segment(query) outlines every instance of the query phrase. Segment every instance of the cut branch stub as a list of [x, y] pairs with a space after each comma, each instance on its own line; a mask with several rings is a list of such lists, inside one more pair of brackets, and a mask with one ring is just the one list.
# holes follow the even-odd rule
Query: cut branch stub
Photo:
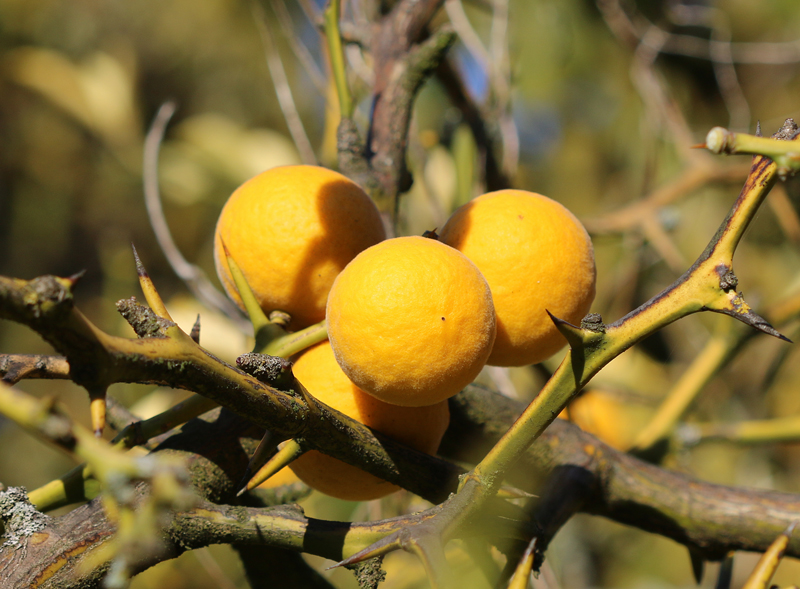
[[153, 310], [138, 303], [135, 297], [131, 297], [128, 299], [119, 300], [116, 304], [117, 309], [122, 316], [131, 326], [139, 338], [167, 337], [167, 329], [177, 326], [174, 322], [168, 319], [158, 316]]

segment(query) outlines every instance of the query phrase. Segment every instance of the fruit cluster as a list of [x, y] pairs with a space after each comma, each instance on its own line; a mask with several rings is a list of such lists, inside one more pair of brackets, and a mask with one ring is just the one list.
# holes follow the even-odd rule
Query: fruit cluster
[[[329, 339], [295, 358], [294, 374], [317, 399], [386, 435], [422, 452], [435, 453], [449, 422], [447, 400], [472, 381], [485, 365], [517, 366], [541, 362], [566, 344], [546, 312], [576, 324], [588, 311], [595, 294], [595, 268], [591, 240], [580, 222], [563, 206], [547, 197], [519, 190], [503, 190], [478, 197], [455, 211], [437, 236], [387, 238], [378, 210], [362, 188], [336, 172], [313, 166], [285, 166], [262, 173], [237, 189], [223, 208], [215, 235], [215, 255], [219, 276], [230, 297], [242, 304], [226, 262], [225, 250], [238, 265], [264, 311], [282, 310], [291, 316], [290, 329], [300, 329], [326, 319]], [[325, 455], [310, 451], [290, 465], [299, 478], [314, 488], [340, 498], [362, 500], [385, 496], [397, 487]]]

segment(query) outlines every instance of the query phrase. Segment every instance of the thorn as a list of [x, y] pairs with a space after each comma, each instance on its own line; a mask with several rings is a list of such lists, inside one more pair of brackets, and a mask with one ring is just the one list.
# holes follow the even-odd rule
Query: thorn
[[242, 270], [231, 254], [224, 242], [220, 239], [225, 255], [229, 273], [247, 315], [253, 327], [256, 338], [259, 339], [259, 331], [271, 324], [249, 284]]
[[715, 589], [730, 589], [732, 578], [734, 559], [734, 552], [729, 552], [721, 563]]
[[690, 149], [703, 149], [707, 148], [707, 144], [704, 142], [702, 143], [700, 143], [690, 146]]
[[503, 487], [497, 492], [496, 497], [502, 499], [520, 499], [522, 498], [527, 499], [538, 498], [538, 495], [533, 494], [519, 489], [506, 487]]
[[515, 569], [508, 586], [511, 589], [526, 588], [528, 585], [528, 581], [534, 567], [535, 561], [535, 550], [537, 542], [537, 537], [533, 537], [527, 546]]
[[330, 570], [344, 566], [348, 566], [362, 562], [369, 559], [384, 555], [388, 553], [401, 548], [400, 532], [394, 532], [355, 554], [325, 569]]
[[689, 554], [691, 562], [692, 570], [696, 584], [701, 585], [704, 574], [705, 566], [705, 559], [701, 555], [694, 551], [689, 550]]
[[581, 348], [584, 344], [584, 334], [580, 328], [566, 321], [555, 316], [546, 309], [544, 309], [559, 331], [567, 340], [571, 347], [576, 348]]
[[148, 277], [148, 274], [142, 262], [141, 261], [137, 251], [132, 241], [131, 245], [133, 252], [138, 275], [143, 278]]
[[155, 314], [162, 318], [173, 321], [152, 280], [149, 276], [143, 264], [133, 243], [131, 243], [134, 256], [141, 289], [149, 306]]
[[231, 257], [230, 253], [222, 237], [220, 237], [220, 242], [222, 246], [226, 259]]
[[752, 327], [766, 334], [770, 335], [788, 343], [793, 343], [791, 340], [779, 332], [766, 320], [751, 310], [749, 310], [745, 313], [739, 313], [732, 311], [724, 310], [723, 313], [727, 314]]
[[[246, 484], [244, 488], [237, 493], [237, 497], [245, 491], [250, 491], [264, 482], [283, 468], [301, 456], [306, 451], [298, 441], [293, 438], [284, 442], [279, 448], [278, 452], [271, 457]], [[258, 454], [261, 447], [260, 443], [251, 462], [255, 459]], [[269, 432], [262, 441], [267, 438]], [[250, 464], [247, 468], [252, 468]]]
[[731, 290], [727, 293], [729, 297], [726, 301], [724, 305], [706, 307], [707, 310], [723, 313], [732, 317], [762, 332], [792, 344], [792, 341], [777, 331], [767, 320], [755, 313], [752, 309], [745, 301], [741, 292], [737, 293], [734, 289], [735, 285], [730, 282], [730, 278], [727, 274], [721, 277], [720, 286], [722, 289], [727, 284]]
[[756, 129], [755, 136], [759, 137], [763, 137], [760, 120], [758, 120]]
[[240, 488], [236, 496], [238, 497], [247, 491], [246, 484], [252, 478], [253, 469], [260, 468], [266, 463], [266, 450], [268, 447], [271, 436], [270, 430], [266, 430], [255, 450], [246, 467], [242, 478], [237, 486]]
[[439, 236], [437, 232], [438, 227], [437, 227], [432, 230], [427, 230], [423, 232], [422, 237], [437, 240], [439, 239]]
[[190, 333], [190, 337], [195, 343], [199, 344], [200, 336], [200, 315], [198, 312], [197, 318], [192, 328]]
[[70, 287], [74, 286], [86, 273], [85, 269], [82, 270], [70, 276], [65, 279], [70, 283]]
[[106, 410], [105, 391], [103, 391], [100, 397], [90, 394], [91, 399], [90, 404], [90, 412], [92, 428], [96, 437], [101, 437], [106, 423]]

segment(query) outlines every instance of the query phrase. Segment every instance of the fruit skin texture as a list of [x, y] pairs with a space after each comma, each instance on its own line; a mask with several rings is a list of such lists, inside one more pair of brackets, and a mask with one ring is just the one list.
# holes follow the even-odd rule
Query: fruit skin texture
[[455, 211], [440, 232], [440, 240], [464, 253], [480, 269], [491, 288], [497, 317], [497, 337], [488, 364], [502, 366], [517, 366], [538, 363], [548, 358], [565, 345], [566, 341], [548, 317], [546, 309], [555, 316], [577, 325], [589, 310], [595, 295], [596, 276], [593, 247], [589, 235], [575, 216], [559, 203], [536, 193], [509, 189], [486, 194], [476, 198]]
[[[350, 381], [342, 371], [335, 359], [329, 342], [325, 341], [304, 352], [294, 364], [293, 371], [296, 377], [311, 394], [326, 404], [397, 441], [417, 450], [430, 454], [435, 453], [449, 423], [449, 410], [446, 400], [431, 406], [415, 408], [394, 406], [378, 400], [362, 391]], [[292, 471], [309, 486], [326, 494], [342, 499], [357, 501], [376, 499], [397, 491], [398, 487], [350, 465], [317, 451], [309, 451], [290, 464]]]
[[290, 330], [296, 330], [324, 320], [328, 292], [335, 278], [351, 259], [361, 251], [385, 239], [385, 231], [378, 211], [373, 202], [359, 186], [339, 173], [318, 166], [297, 165], [273, 168], [247, 181], [233, 193], [225, 205], [218, 221], [215, 236], [215, 259], [218, 275], [230, 297], [242, 307], [241, 301], [229, 270], [222, 243], [242, 270], [260, 305], [268, 313], [278, 308], [291, 314]]
[[382, 401], [402, 406], [422, 406], [437, 403], [455, 394], [472, 381], [483, 367], [494, 342], [496, 327], [491, 295], [488, 285], [474, 264], [457, 251], [431, 239], [420, 237], [400, 237], [387, 240], [362, 252], [341, 273], [332, 287], [327, 306], [328, 334], [337, 360], [347, 376], [361, 388]]

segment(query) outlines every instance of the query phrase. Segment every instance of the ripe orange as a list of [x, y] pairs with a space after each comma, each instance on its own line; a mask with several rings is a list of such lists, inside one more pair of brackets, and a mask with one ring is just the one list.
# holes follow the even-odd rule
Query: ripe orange
[[328, 293], [335, 278], [348, 262], [361, 251], [385, 239], [385, 232], [377, 207], [360, 187], [339, 173], [317, 166], [296, 165], [273, 168], [249, 180], [235, 191], [224, 206], [217, 225], [215, 239], [215, 258], [218, 275], [229, 295], [241, 306], [241, 300], [232, 279], [222, 245], [222, 241], [239, 266], [265, 313], [278, 309], [291, 314], [290, 330], [299, 329], [323, 320]]
[[332, 286], [327, 307], [328, 334], [337, 360], [348, 377], [361, 388], [382, 401], [402, 406], [422, 406], [437, 403], [455, 394], [474, 379], [484, 365], [495, 338], [495, 319], [490, 290], [481, 273], [465, 256], [435, 240], [421, 237], [399, 237], [382, 242], [362, 252], [343, 271]]
[[497, 337], [488, 364], [503, 366], [517, 366], [541, 362], [564, 346], [566, 341], [549, 318], [546, 312], [577, 325], [588, 311], [595, 295], [595, 269], [593, 247], [586, 230], [573, 214], [559, 203], [539, 194], [518, 190], [503, 190], [480, 196], [456, 210], [441, 230], [440, 240], [465, 254], [482, 272], [491, 288], [497, 319]]
[[[349, 380], [336, 362], [329, 342], [325, 341], [305, 351], [294, 364], [293, 371], [297, 379], [317, 398], [329, 406], [414, 449], [431, 454], [435, 453], [449, 423], [449, 409], [446, 401], [425, 407], [398, 407], [378, 400], [362, 391]], [[361, 470], [317, 451], [309, 451], [290, 464], [292, 471], [309, 486], [326, 494], [346, 500], [369, 500], [379, 498], [396, 491], [398, 487]]]

